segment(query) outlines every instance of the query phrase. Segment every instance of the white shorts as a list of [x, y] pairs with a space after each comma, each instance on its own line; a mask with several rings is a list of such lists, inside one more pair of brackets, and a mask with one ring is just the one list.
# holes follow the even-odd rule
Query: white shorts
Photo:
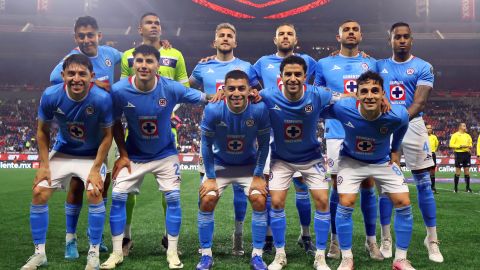
[[180, 167], [178, 155], [173, 155], [162, 159], [143, 163], [131, 162], [131, 171], [130, 175], [127, 168], [123, 168], [119, 173], [117, 177], [113, 182], [113, 192], [126, 193], [133, 193], [137, 194], [140, 192], [140, 188], [146, 174], [151, 172], [155, 177], [158, 184], [158, 189], [161, 191], [166, 191], [179, 190], [181, 182], [180, 171]]
[[327, 168], [327, 172], [331, 174], [338, 174], [338, 170], [339, 154], [344, 140], [342, 139], [326, 139], [326, 144]]
[[[242, 187], [246, 196], [250, 196], [249, 191], [253, 176], [255, 165], [249, 165], [245, 166], [215, 166], [216, 176], [216, 181], [218, 189], [218, 195], [221, 196], [224, 190], [231, 184], [237, 184]], [[205, 174], [202, 183], [208, 179]], [[215, 195], [214, 192], [209, 192], [208, 195]]]
[[428, 135], [425, 124], [422, 117], [418, 117], [413, 119], [409, 122], [409, 126], [407, 131], [405, 135], [401, 146], [403, 154], [405, 159], [406, 165], [410, 170], [418, 170], [432, 167], [434, 164], [432, 157], [430, 148], [429, 143]]
[[107, 163], [106, 161], [107, 167], [107, 173], [111, 173], [113, 169], [115, 161], [116, 161], [117, 157], [118, 149], [117, 145], [113, 139], [112, 142], [112, 143], [107, 155]]
[[376, 184], [381, 192], [382, 193], [400, 193], [409, 192], [404, 176], [400, 168], [395, 164], [390, 165], [389, 163], [377, 164], [369, 164], [347, 157], [340, 157], [339, 164], [339, 170], [337, 178], [337, 187], [338, 193], [345, 194], [355, 194], [359, 192], [362, 181], [369, 177], [374, 177]]
[[[263, 172], [264, 175], [270, 175], [270, 169], [271, 153], [271, 148], [269, 148], [269, 153], [268, 153]], [[299, 177], [301, 177], [301, 174], [299, 172], [295, 172], [293, 175], [294, 178]]]
[[271, 160], [271, 169], [269, 183], [269, 190], [285, 190], [289, 189], [292, 178], [295, 172], [299, 172], [303, 178], [309, 189], [328, 189], [329, 185], [325, 175], [326, 171], [322, 158], [310, 161], [301, 163], [289, 163], [285, 161], [281, 160]]
[[[47, 181], [44, 180], [38, 184], [38, 186], [63, 190], [68, 190], [69, 185], [72, 177], [77, 177], [81, 179], [85, 186], [91, 169], [94, 163], [95, 157], [82, 157], [69, 155], [61, 153], [52, 150], [49, 155], [49, 165], [51, 173], [51, 186], [49, 186]], [[105, 180], [107, 169], [106, 164], [103, 163], [100, 169], [100, 174], [103, 182]], [[86, 190], [92, 190], [93, 186], [89, 184]]]

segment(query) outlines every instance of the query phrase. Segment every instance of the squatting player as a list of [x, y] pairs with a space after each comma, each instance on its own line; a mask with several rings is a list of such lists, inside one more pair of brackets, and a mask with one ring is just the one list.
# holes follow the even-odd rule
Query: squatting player
[[262, 258], [263, 249], [267, 226], [267, 216], [266, 203], [267, 185], [263, 175], [263, 169], [269, 149], [270, 120], [268, 110], [264, 103], [250, 104], [248, 100], [250, 93], [248, 74], [239, 70], [232, 70], [226, 74], [224, 92], [226, 102], [210, 103], [205, 107], [203, 120], [201, 124], [202, 136], [202, 150], [205, 169], [206, 174], [200, 187], [200, 202], [198, 216], [198, 227], [202, 256], [196, 268], [198, 270], [204, 270], [211, 269], [213, 265], [212, 248], [214, 229], [214, 210], [220, 197], [227, 186], [234, 183], [240, 186], [248, 197], [252, 206], [252, 238], [253, 248], [250, 268], [258, 270], [266, 270], [267, 267]]
[[[427, 233], [424, 243], [428, 251], [430, 260], [436, 262], [443, 262], [443, 257], [439, 249], [436, 226], [436, 205], [430, 183], [429, 169], [433, 164], [426, 127], [422, 118], [424, 108], [433, 86], [434, 76], [432, 66], [427, 62], [411, 54], [413, 36], [408, 23], [400, 22], [392, 25], [389, 38], [393, 53], [391, 58], [377, 61], [377, 68], [384, 80], [384, 88], [389, 99], [392, 104], [398, 104], [406, 107], [410, 117], [409, 127], [401, 146], [407, 167], [411, 169], [417, 189], [418, 203], [426, 227]], [[382, 195], [379, 200], [380, 218], [382, 226], [382, 242], [380, 250], [384, 257], [388, 258], [392, 256], [390, 228], [390, 223], [392, 211], [392, 205], [390, 199]]]
[[[236, 30], [234, 26], [228, 23], [222, 23], [216, 26], [215, 35], [215, 39], [212, 44], [216, 50], [216, 54], [215, 58], [203, 63], [199, 63], [194, 69], [189, 79], [190, 85], [193, 87], [202, 88], [205, 93], [210, 94], [215, 94], [218, 90], [223, 89], [224, 83], [225, 74], [231, 70], [238, 69], [243, 71], [248, 74], [250, 86], [258, 88], [258, 80], [255, 71], [250, 63], [239, 59], [234, 56], [233, 50], [237, 47], [236, 36]], [[236, 184], [233, 184], [234, 197], [235, 223], [235, 230], [233, 236], [233, 248], [232, 253], [235, 255], [244, 255], [243, 242], [243, 225], [245, 217], [247, 205], [247, 199], [242, 188]], [[200, 157], [199, 171], [201, 180], [204, 176], [204, 169], [202, 163], [202, 157]]]
[[[109, 94], [90, 82], [95, 76], [90, 60], [84, 54], [74, 54], [69, 56], [63, 61], [61, 75], [65, 82], [48, 87], [42, 95], [38, 112], [38, 122], [37, 137], [39, 152], [40, 166], [36, 174], [33, 185], [33, 197], [30, 209], [30, 220], [32, 236], [35, 246], [35, 252], [21, 269], [26, 270], [31, 270], [47, 264], [45, 249], [46, 237], [49, 220], [48, 200], [56, 189], [62, 189], [68, 186], [72, 176], [78, 177], [83, 183], [87, 192], [87, 198], [89, 203], [88, 224], [90, 247], [88, 252], [86, 269], [99, 269], [99, 248], [105, 220], [105, 207], [102, 198], [103, 183], [106, 175], [106, 166], [103, 162], [106, 156], [112, 141], [112, 101]], [[48, 150], [50, 143], [50, 123], [55, 118], [59, 127], [56, 142], [49, 156]]]
[[388, 113], [382, 113], [381, 104], [385, 93], [381, 76], [377, 73], [369, 71], [364, 73], [356, 80], [358, 89], [356, 94], [357, 98], [344, 99], [330, 106], [326, 112], [326, 117], [332, 117], [344, 124], [347, 130], [340, 154], [338, 167], [337, 188], [340, 199], [336, 215], [337, 232], [343, 260], [337, 270], [354, 270], [352, 248], [353, 221], [352, 215], [356, 198], [362, 181], [369, 177], [373, 177], [382, 192], [389, 195], [395, 206], [395, 213], [396, 253], [392, 268], [396, 270], [414, 270], [406, 256], [412, 232], [413, 220], [408, 187], [404, 181], [404, 177], [399, 167], [401, 142], [408, 128], [409, 119], [407, 111], [404, 106], [395, 105]]
[[[296, 55], [302, 57], [307, 64], [307, 82], [314, 79], [316, 61], [311, 57], [305, 54], [298, 54], [294, 53], [294, 49], [298, 42], [295, 28], [293, 24], [284, 23], [277, 27], [273, 41], [277, 48], [277, 52], [274, 54], [263, 56], [253, 65], [257, 75], [263, 84], [264, 88], [278, 87], [282, 87], [282, 81], [280, 75], [280, 64], [283, 59], [291, 55]], [[311, 215], [311, 205], [308, 193], [308, 188], [301, 178], [301, 174], [295, 173], [293, 181], [296, 191], [296, 206], [298, 211], [301, 227], [301, 233], [298, 242], [308, 252], [314, 254], [315, 249], [311, 241], [310, 231]], [[271, 252], [273, 247], [273, 240], [270, 228], [267, 232], [266, 243], [264, 249], [265, 252]], [[264, 170], [264, 174], [267, 179], [270, 173], [270, 156], [269, 154]], [[267, 200], [267, 209], [270, 209], [270, 198], [268, 195]], [[273, 141], [273, 133], [270, 140]]]

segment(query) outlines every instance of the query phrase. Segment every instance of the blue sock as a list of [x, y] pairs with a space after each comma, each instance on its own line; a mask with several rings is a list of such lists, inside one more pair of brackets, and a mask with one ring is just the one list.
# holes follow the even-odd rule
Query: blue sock
[[125, 228], [126, 220], [126, 202], [128, 197], [128, 193], [122, 193], [112, 192], [112, 202], [110, 214], [110, 224], [112, 236], [117, 236], [123, 233]]
[[382, 226], [388, 225], [391, 224], [391, 219], [393, 208], [393, 203], [390, 199], [387, 194], [381, 194], [379, 197], [379, 206], [380, 222]]
[[424, 172], [419, 174], [413, 174], [413, 178], [414, 178], [417, 189], [418, 195], [418, 204], [421, 211], [423, 217], [424, 223], [427, 227], [436, 227], [436, 204], [433, 193], [431, 187], [430, 177], [429, 172]]
[[252, 213], [252, 222], [251, 226], [252, 236], [252, 240], [253, 248], [261, 249], [263, 248], [267, 230], [267, 217], [268, 215], [266, 210], [262, 211], [257, 211], [253, 210]]
[[97, 204], [89, 204], [88, 221], [88, 225], [90, 244], [95, 245], [100, 244], [102, 237], [103, 231], [106, 215], [106, 211], [104, 202], [103, 201]]
[[180, 202], [180, 190], [170, 191], [165, 193], [165, 198], [167, 203], [166, 220], [166, 229], [168, 234], [172, 236], [178, 236], [180, 230], [182, 218], [182, 214]]
[[49, 220], [49, 213], [48, 204], [40, 205], [35, 205], [31, 204], [30, 209], [30, 224], [33, 241], [35, 245], [40, 244], [45, 244]]
[[297, 208], [300, 221], [300, 224], [307, 227], [310, 226], [311, 220], [311, 205], [309, 196], [308, 192], [304, 191], [306, 192], [296, 192], [296, 206]]
[[348, 207], [343, 206], [339, 204], [337, 209], [336, 218], [336, 223], [338, 239], [341, 250], [346, 250], [351, 249], [352, 245], [353, 224], [352, 215], [354, 208]]
[[66, 226], [66, 233], [70, 233], [72, 234], [76, 233], [77, 225], [82, 206], [82, 204], [74, 205], [76, 204], [70, 204], [66, 202], [65, 201], [65, 206]]
[[286, 218], [284, 209], [271, 209], [270, 213], [271, 223], [271, 228], [273, 236], [274, 242], [274, 246], [277, 248], [281, 248], [285, 246], [285, 242], [286, 222]]
[[233, 189], [233, 200], [235, 216], [235, 220], [238, 221], [244, 221], [245, 219], [247, 208], [247, 197], [244, 192], [244, 190], [240, 185], [234, 184], [232, 185]]
[[407, 250], [411, 240], [413, 224], [413, 219], [412, 210], [411, 206], [405, 206], [407, 207], [395, 208], [395, 214], [394, 227], [396, 238], [396, 247], [403, 250]]
[[330, 212], [323, 212], [316, 210], [315, 214], [314, 223], [314, 227], [316, 238], [316, 246], [317, 250], [325, 250], [328, 238], [330, 226], [331, 216], [330, 217]]
[[270, 227], [271, 221], [270, 215], [267, 213], [270, 213], [271, 207], [271, 197], [269, 193], [267, 193], [266, 203], [267, 217], [267, 226]]
[[376, 234], [377, 206], [375, 188], [371, 188], [361, 189], [361, 208], [363, 215], [366, 234], [368, 236], [375, 236]]
[[214, 228], [214, 212], [204, 212], [200, 210], [199, 211], [197, 217], [197, 222], [199, 237], [200, 244], [201, 248], [210, 248], [212, 247]]
[[330, 204], [331, 224], [331, 233], [333, 234], [337, 234], [336, 229], [336, 215], [337, 207], [339, 200], [339, 198], [337, 190], [332, 187], [331, 189], [330, 196]]

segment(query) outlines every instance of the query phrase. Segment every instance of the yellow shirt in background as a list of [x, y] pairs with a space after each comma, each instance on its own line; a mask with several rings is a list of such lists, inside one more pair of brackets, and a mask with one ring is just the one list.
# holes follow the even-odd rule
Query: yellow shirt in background
[[428, 136], [429, 138], [430, 148], [432, 153], [435, 153], [437, 151], [439, 144], [439, 142], [437, 136], [433, 134], [432, 134]]
[[472, 147], [472, 140], [471, 136], [467, 133], [463, 133], [457, 132], [452, 135], [452, 136], [450, 140], [449, 147], [454, 149], [454, 152], [470, 152], [470, 148], [464, 146], [467, 146]]

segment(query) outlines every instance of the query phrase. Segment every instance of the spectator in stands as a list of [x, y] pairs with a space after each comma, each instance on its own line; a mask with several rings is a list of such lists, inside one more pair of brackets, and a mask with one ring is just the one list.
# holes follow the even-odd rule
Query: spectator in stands
[[471, 156], [470, 152], [472, 147], [472, 140], [471, 136], [467, 132], [466, 123], [463, 122], [458, 125], [458, 131], [452, 135], [449, 145], [454, 151], [455, 157], [455, 165], [454, 188], [454, 192], [457, 193], [458, 189], [459, 178], [461, 173], [461, 168], [465, 169], [464, 170], [464, 175], [466, 186], [466, 191], [471, 193], [472, 191], [470, 188], [470, 176], [469, 171], [471, 164]]

